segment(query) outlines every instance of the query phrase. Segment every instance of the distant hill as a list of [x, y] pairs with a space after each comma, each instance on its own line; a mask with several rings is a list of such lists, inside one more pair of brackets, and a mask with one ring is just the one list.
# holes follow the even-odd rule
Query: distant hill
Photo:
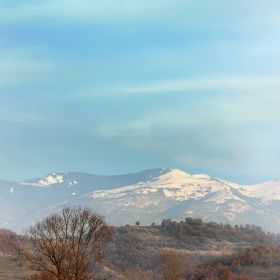
[[251, 224], [259, 225], [266, 230], [280, 233], [280, 181], [276, 180], [249, 186], [243, 186], [203, 174], [190, 175], [177, 169], [169, 169], [161, 168], [142, 171], [138, 173], [112, 176], [101, 176], [76, 172], [52, 173], [42, 178], [31, 179], [23, 182], [11, 182], [0, 179], [0, 226], [20, 232], [25, 227], [53, 212], [60, 211], [62, 207], [77, 204], [89, 206], [106, 217], [106, 222], [116, 226], [135, 223], [138, 219], [141, 225], [149, 225], [153, 222], [159, 223], [164, 219], [181, 220], [188, 216], [194, 216], [207, 221], [215, 221], [219, 223], [229, 223], [233, 226]]

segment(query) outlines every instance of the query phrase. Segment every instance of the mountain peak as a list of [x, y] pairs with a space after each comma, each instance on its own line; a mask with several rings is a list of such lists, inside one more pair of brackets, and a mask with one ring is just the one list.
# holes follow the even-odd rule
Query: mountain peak
[[263, 226], [266, 230], [275, 231], [280, 231], [280, 181], [277, 180], [250, 186], [244, 186], [225, 181], [205, 174], [198, 174], [192, 175], [177, 169], [157, 168], [142, 171], [131, 174], [104, 176], [78, 172], [67, 172], [63, 173], [53, 172], [43, 177], [26, 181], [19, 183], [0, 180], [1, 193], [0, 224], [11, 229], [16, 230], [33, 223], [35, 219], [39, 219], [51, 213], [59, 211], [66, 205], [78, 204], [92, 207], [96, 211], [105, 216], [108, 222], [115, 225], [134, 224], [136, 220], [140, 220], [142, 224], [148, 224], [166, 219], [180, 220], [189, 215], [208, 221], [213, 220], [225, 223], [244, 224], [248, 223]]

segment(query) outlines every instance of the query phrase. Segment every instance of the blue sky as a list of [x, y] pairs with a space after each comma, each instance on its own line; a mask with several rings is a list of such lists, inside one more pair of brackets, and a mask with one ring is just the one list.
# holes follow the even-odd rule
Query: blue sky
[[42, 176], [51, 172], [80, 171], [95, 174], [124, 174], [157, 167], [178, 168], [189, 173], [203, 173], [244, 184], [249, 184], [280, 178], [280, 1], [215, 1], [115, 0], [109, 1], [79, 0], [0, 0], [0, 179], [21, 180]]

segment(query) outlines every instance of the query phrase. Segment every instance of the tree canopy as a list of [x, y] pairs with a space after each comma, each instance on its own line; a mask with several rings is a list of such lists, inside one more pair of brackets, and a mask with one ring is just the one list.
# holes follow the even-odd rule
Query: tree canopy
[[112, 237], [114, 232], [113, 228], [107, 225], [103, 217], [89, 208], [79, 206], [77, 207], [67, 207], [63, 209], [61, 214], [52, 214], [46, 218], [25, 230], [24, 233], [26, 240], [31, 248], [25, 247], [22, 251], [23, 256], [37, 267], [41, 271], [50, 275], [53, 279], [84, 280], [92, 278], [91, 273], [91, 268], [93, 264], [102, 262], [106, 256], [105, 247]]

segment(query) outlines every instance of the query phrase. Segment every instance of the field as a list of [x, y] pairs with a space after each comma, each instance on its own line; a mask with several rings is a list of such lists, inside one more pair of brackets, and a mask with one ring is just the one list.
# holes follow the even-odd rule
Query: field
[[3, 256], [1, 257], [0, 258], [0, 280], [4, 279], [8, 280], [11, 279], [29, 279], [29, 278], [34, 272], [34, 271], [30, 269], [28, 264], [18, 260], [18, 259], [12, 256]]

